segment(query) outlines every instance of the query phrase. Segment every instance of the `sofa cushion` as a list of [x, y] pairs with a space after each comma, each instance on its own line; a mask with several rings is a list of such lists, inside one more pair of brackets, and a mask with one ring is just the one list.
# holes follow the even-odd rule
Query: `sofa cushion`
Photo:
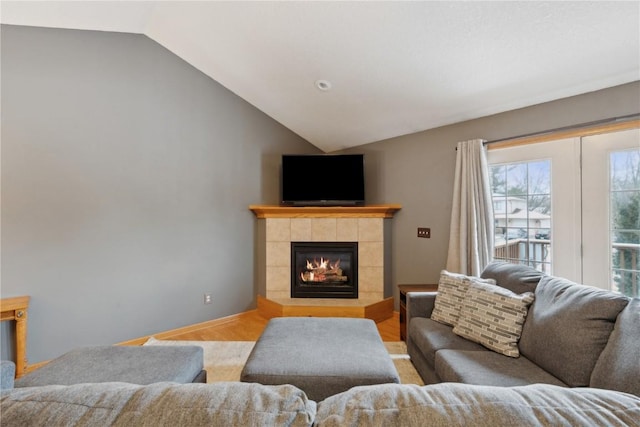
[[433, 362], [428, 363], [422, 351], [422, 349], [417, 347], [414, 342], [409, 340], [407, 343], [407, 354], [409, 357], [411, 363], [422, 379], [423, 384], [434, 384], [442, 382], [435, 372]]
[[532, 267], [520, 264], [516, 264], [500, 261], [495, 261], [486, 266], [481, 274], [481, 278], [495, 280], [498, 285], [519, 294], [526, 292], [534, 292], [539, 281], [544, 274]]
[[520, 353], [567, 384], [572, 387], [588, 386], [592, 372], [599, 357], [606, 345], [618, 315], [628, 303], [629, 299], [616, 293], [577, 284], [565, 279], [545, 275], [540, 281], [535, 291], [535, 301], [530, 308], [519, 343]]
[[[455, 326], [457, 323], [461, 307], [469, 285], [469, 277], [461, 274], [451, 273], [442, 269], [440, 276], [438, 287], [438, 292], [436, 296], [434, 308], [431, 314], [431, 319], [447, 325]], [[487, 283], [495, 283], [493, 280]]]
[[519, 357], [518, 345], [517, 345], [527, 313], [529, 305], [534, 301], [534, 294], [530, 292], [522, 294], [516, 294], [505, 288], [480, 282], [472, 278], [471, 283], [464, 299], [457, 324], [453, 329], [454, 333], [463, 337], [479, 343], [492, 350], [510, 357]]
[[471, 350], [476, 351], [488, 351], [485, 347], [477, 343], [473, 342], [453, 333], [453, 328], [426, 318], [413, 318], [410, 323], [408, 333], [411, 337], [411, 341], [421, 350], [426, 360], [432, 367], [435, 366], [435, 356], [437, 351], [444, 349]]
[[125, 383], [101, 383], [20, 388], [0, 394], [0, 409], [3, 427], [22, 426], [70, 426], [74, 425], [93, 426], [191, 426], [310, 426], [315, 418], [316, 403], [308, 399], [304, 392], [290, 385], [272, 386], [234, 382], [223, 382], [211, 384], [188, 384], [160, 383], [144, 386]]
[[567, 385], [524, 357], [513, 358], [489, 351], [485, 352], [452, 350], [440, 350], [436, 355], [435, 370], [439, 378], [444, 382], [459, 382], [471, 384], [512, 387], [538, 383], [551, 384], [561, 386]]
[[322, 427], [379, 426], [391, 427], [420, 426], [463, 426], [486, 427], [510, 426], [638, 426], [640, 415], [640, 398], [608, 390], [590, 389], [571, 389], [541, 384], [509, 388], [450, 383], [423, 386], [389, 384], [376, 386], [356, 387], [337, 395], [332, 396], [319, 403], [315, 426]]
[[618, 317], [611, 335], [606, 346], [598, 360], [591, 376], [590, 386], [600, 388], [622, 391], [640, 396], [640, 299], [633, 298]]

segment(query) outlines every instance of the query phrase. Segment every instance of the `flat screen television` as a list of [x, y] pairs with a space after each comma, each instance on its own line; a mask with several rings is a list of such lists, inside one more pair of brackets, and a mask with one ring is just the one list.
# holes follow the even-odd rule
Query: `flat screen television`
[[282, 155], [282, 184], [281, 201], [282, 205], [303, 206], [350, 206], [363, 205], [365, 200], [364, 165], [364, 154], [345, 154], [343, 155]]

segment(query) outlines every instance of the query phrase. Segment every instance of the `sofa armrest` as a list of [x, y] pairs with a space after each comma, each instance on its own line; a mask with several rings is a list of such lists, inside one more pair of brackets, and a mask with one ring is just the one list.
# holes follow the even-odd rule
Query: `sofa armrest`
[[407, 319], [406, 320], [408, 325], [412, 317], [424, 317], [429, 318], [433, 310], [437, 292], [408, 292], [406, 302]]
[[0, 360], [0, 390], [10, 389], [14, 389], [15, 369], [15, 363], [11, 361], [7, 360]]
[[406, 337], [406, 343], [409, 348], [411, 344], [411, 339], [409, 331], [411, 320], [416, 317], [421, 317], [430, 318], [432, 312], [434, 307], [437, 292], [429, 292], [419, 291], [417, 292], [408, 292], [406, 295], [406, 326], [407, 330]]

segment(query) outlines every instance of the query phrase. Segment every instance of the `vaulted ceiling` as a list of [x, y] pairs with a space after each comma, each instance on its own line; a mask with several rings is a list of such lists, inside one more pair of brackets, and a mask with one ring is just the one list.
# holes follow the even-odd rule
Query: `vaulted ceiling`
[[639, 80], [640, 76], [640, 2], [474, 1], [459, 2], [421, 1], [342, 2], [322, 1], [42, 1], [1, 1], [0, 22], [8, 24], [139, 33], [153, 39], [259, 109], [326, 152], [342, 149]]

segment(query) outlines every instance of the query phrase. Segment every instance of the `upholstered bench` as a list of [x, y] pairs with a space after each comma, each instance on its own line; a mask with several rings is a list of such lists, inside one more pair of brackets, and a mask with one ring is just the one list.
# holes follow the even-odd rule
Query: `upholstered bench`
[[203, 348], [198, 346], [94, 346], [74, 349], [53, 360], [42, 367], [16, 380], [15, 387], [28, 387], [50, 385], [70, 385], [84, 383], [123, 382], [144, 385], [160, 382], [175, 382], [179, 383], [206, 382], [206, 373], [203, 369]]
[[355, 386], [385, 383], [399, 383], [400, 379], [394, 364], [383, 343], [374, 322], [369, 319], [338, 318], [286, 317], [271, 319], [255, 345], [241, 373], [241, 381], [259, 383], [269, 385], [292, 384], [303, 390], [311, 400], [320, 401], [327, 397], [347, 390]]

